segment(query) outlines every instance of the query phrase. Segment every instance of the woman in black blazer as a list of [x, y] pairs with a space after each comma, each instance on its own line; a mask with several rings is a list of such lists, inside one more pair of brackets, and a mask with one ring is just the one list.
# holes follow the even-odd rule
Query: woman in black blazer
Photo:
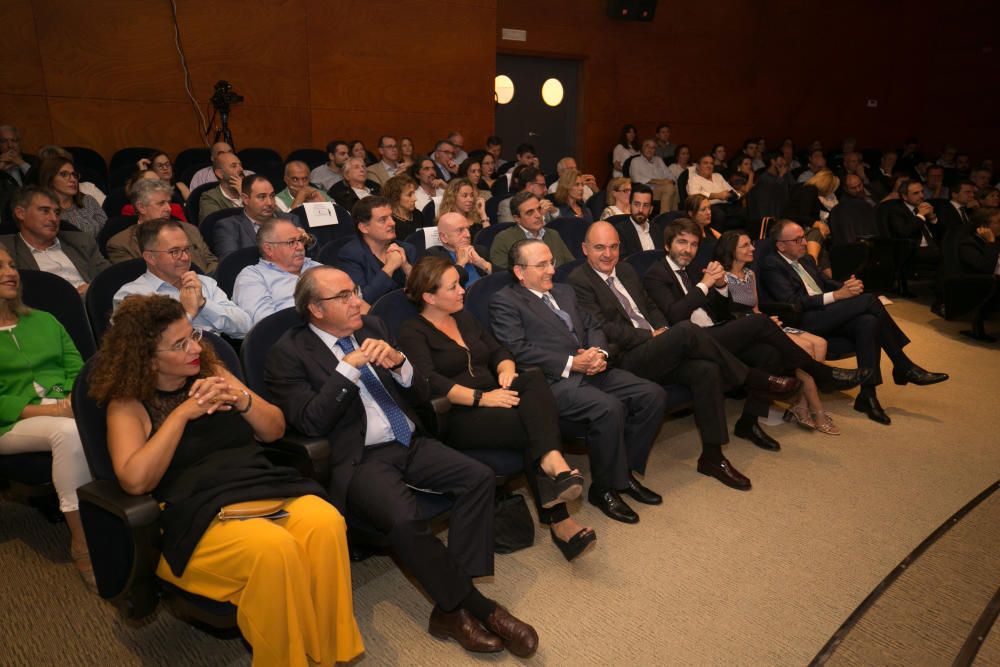
[[441, 440], [458, 450], [515, 448], [524, 450], [528, 480], [534, 496], [540, 521], [550, 524], [552, 538], [568, 561], [579, 555], [597, 538], [594, 531], [575, 522], [569, 515], [565, 502], [579, 496], [582, 490], [583, 475], [568, 465], [563, 456], [554, 397], [542, 373], [536, 370], [518, 373], [511, 355], [482, 327], [471, 313], [463, 310], [464, 290], [459, 283], [459, 273], [448, 258], [426, 256], [415, 264], [407, 281], [406, 294], [421, 310], [421, 315], [404, 322], [399, 333], [399, 345], [412, 364], [429, 378], [433, 395], [447, 397], [453, 405], [448, 421], [448, 431]]

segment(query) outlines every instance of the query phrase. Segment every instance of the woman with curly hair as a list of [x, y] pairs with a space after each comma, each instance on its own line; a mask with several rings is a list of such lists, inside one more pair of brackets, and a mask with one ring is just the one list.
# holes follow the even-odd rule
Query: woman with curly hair
[[309, 665], [351, 660], [364, 650], [354, 617], [345, 521], [335, 508], [324, 500], [325, 492], [315, 481], [303, 479], [293, 470], [272, 465], [255, 439], [268, 443], [282, 436], [285, 424], [281, 411], [250, 390], [229, 371], [191, 325], [179, 301], [160, 295], [127, 297], [116, 310], [112, 327], [105, 333], [90, 380], [90, 395], [107, 406], [109, 452], [118, 481], [127, 493], [151, 494], [162, 504], [163, 548], [157, 576], [189, 592], [236, 605], [238, 626], [254, 652], [254, 665]]
[[490, 225], [489, 219], [486, 215], [484, 200], [479, 198], [475, 186], [466, 178], [453, 178], [446, 186], [440, 206], [437, 211], [437, 218], [446, 213], [457, 212], [465, 216], [471, 224], [470, 232], [474, 238], [478, 231]]
[[416, 231], [427, 225], [422, 212], [416, 208], [416, 191], [418, 184], [409, 174], [402, 172], [386, 181], [382, 187], [382, 195], [389, 200], [393, 219], [396, 225], [396, 239], [403, 240]]
[[92, 588], [96, 588], [86, 540], [78, 509], [77, 488], [92, 480], [74, 419], [70, 391], [84, 362], [66, 331], [50, 313], [27, 308], [21, 301], [20, 277], [12, 257], [4, 247], [0, 245], [0, 454], [52, 451], [52, 479], [71, 537], [70, 554], [85, 583]]

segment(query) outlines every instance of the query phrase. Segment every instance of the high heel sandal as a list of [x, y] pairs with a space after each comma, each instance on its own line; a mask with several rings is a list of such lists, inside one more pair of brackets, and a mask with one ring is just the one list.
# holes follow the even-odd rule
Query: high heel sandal
[[835, 424], [829, 414], [823, 411], [812, 413], [812, 415], [816, 430], [829, 435], [839, 435], [842, 433]]
[[796, 405], [786, 410], [783, 416], [784, 422], [795, 422], [800, 426], [807, 429], [813, 430], [818, 427], [811, 417], [808, 410], [800, 405]]
[[578, 498], [582, 492], [584, 477], [576, 470], [564, 471], [551, 478], [539, 467], [537, 477], [539, 499], [543, 508], [549, 509], [556, 505]]
[[596, 541], [596, 532], [588, 528], [583, 528], [567, 541], [562, 540], [556, 536], [555, 531], [550, 528], [550, 535], [554, 543], [567, 561], [571, 561], [579, 556], [592, 544]]
[[[73, 562], [81, 578], [90, 591], [96, 593], [98, 590], [92, 564], [90, 563], [89, 554], [89, 550], [79, 552], [71, 550], [70, 554]], [[86, 562], [86, 567], [81, 569], [80, 565]]]

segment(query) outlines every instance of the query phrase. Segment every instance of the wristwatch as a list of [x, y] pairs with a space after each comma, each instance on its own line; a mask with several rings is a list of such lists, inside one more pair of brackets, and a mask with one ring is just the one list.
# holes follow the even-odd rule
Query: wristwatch
[[402, 359], [399, 363], [389, 369], [392, 371], [395, 371], [401, 368], [403, 364], [407, 361], [406, 355], [400, 352]]
[[473, 394], [473, 400], [472, 407], [478, 407], [480, 403], [481, 399], [483, 395], [483, 391], [479, 389], [474, 389]]

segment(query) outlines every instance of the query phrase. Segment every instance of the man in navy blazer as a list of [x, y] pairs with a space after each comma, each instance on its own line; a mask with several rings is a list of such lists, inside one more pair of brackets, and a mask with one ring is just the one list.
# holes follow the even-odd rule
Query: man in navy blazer
[[490, 302], [490, 317], [495, 337], [512, 352], [519, 366], [539, 366], [551, 385], [560, 416], [572, 421], [586, 421], [593, 479], [587, 499], [612, 519], [635, 524], [640, 518], [622, 499], [618, 492], [624, 492], [641, 503], [660, 504], [661, 497], [641, 484], [632, 473], [643, 474], [651, 447], [661, 424], [666, 405], [666, 393], [659, 385], [608, 365], [608, 343], [599, 322], [586, 311], [578, 309], [573, 287], [553, 283], [554, 269], [552, 252], [541, 240], [521, 239], [511, 247], [509, 261], [518, 283], [500, 290]]
[[360, 287], [364, 301], [371, 305], [381, 296], [396, 289], [403, 287], [416, 259], [416, 250], [411, 244], [396, 240], [395, 225], [389, 200], [381, 196], [370, 196], [358, 202], [352, 211], [358, 237], [345, 244], [339, 252], [337, 260], [338, 266], [348, 273], [356, 285]]
[[274, 189], [267, 177], [257, 174], [246, 176], [242, 183], [241, 194], [244, 207], [242, 212], [215, 222], [213, 233], [213, 250], [220, 261], [227, 255], [240, 249], [257, 246], [257, 231], [263, 223], [276, 218], [285, 219], [300, 227], [302, 226], [296, 215], [277, 212]]
[[853, 276], [843, 283], [825, 278], [807, 252], [803, 228], [789, 220], [780, 220], [773, 226], [772, 237], [777, 251], [763, 258], [760, 268], [762, 286], [772, 301], [789, 303], [802, 309], [800, 328], [821, 336], [843, 336], [854, 341], [859, 366], [873, 369], [874, 373], [862, 383], [854, 408], [876, 422], [887, 424], [892, 423], [877, 399], [876, 388], [881, 383], [880, 362], [882, 349], [893, 363], [893, 378], [896, 384], [930, 385], [947, 380], [948, 374], [928, 372], [909, 359], [902, 349], [910, 342], [876, 296], [864, 293], [864, 284]]
[[[346, 273], [326, 265], [306, 270], [295, 287], [295, 308], [304, 322], [288, 330], [270, 350], [266, 362], [266, 386], [291, 426], [310, 436], [327, 436], [330, 444], [330, 499], [350, 522], [359, 519], [387, 535], [391, 550], [435, 602], [428, 629], [434, 636], [455, 638], [466, 650], [491, 653], [505, 648], [522, 657], [534, 652], [538, 639], [534, 630], [478, 591], [471, 578], [493, 575], [493, 508], [495, 476], [488, 467], [426, 435], [407, 399], [421, 403], [430, 397], [429, 381], [392, 345], [386, 325], [376, 317], [362, 317], [358, 288]], [[444, 492], [453, 498], [447, 547], [436, 538], [417, 508], [414, 487]]]

